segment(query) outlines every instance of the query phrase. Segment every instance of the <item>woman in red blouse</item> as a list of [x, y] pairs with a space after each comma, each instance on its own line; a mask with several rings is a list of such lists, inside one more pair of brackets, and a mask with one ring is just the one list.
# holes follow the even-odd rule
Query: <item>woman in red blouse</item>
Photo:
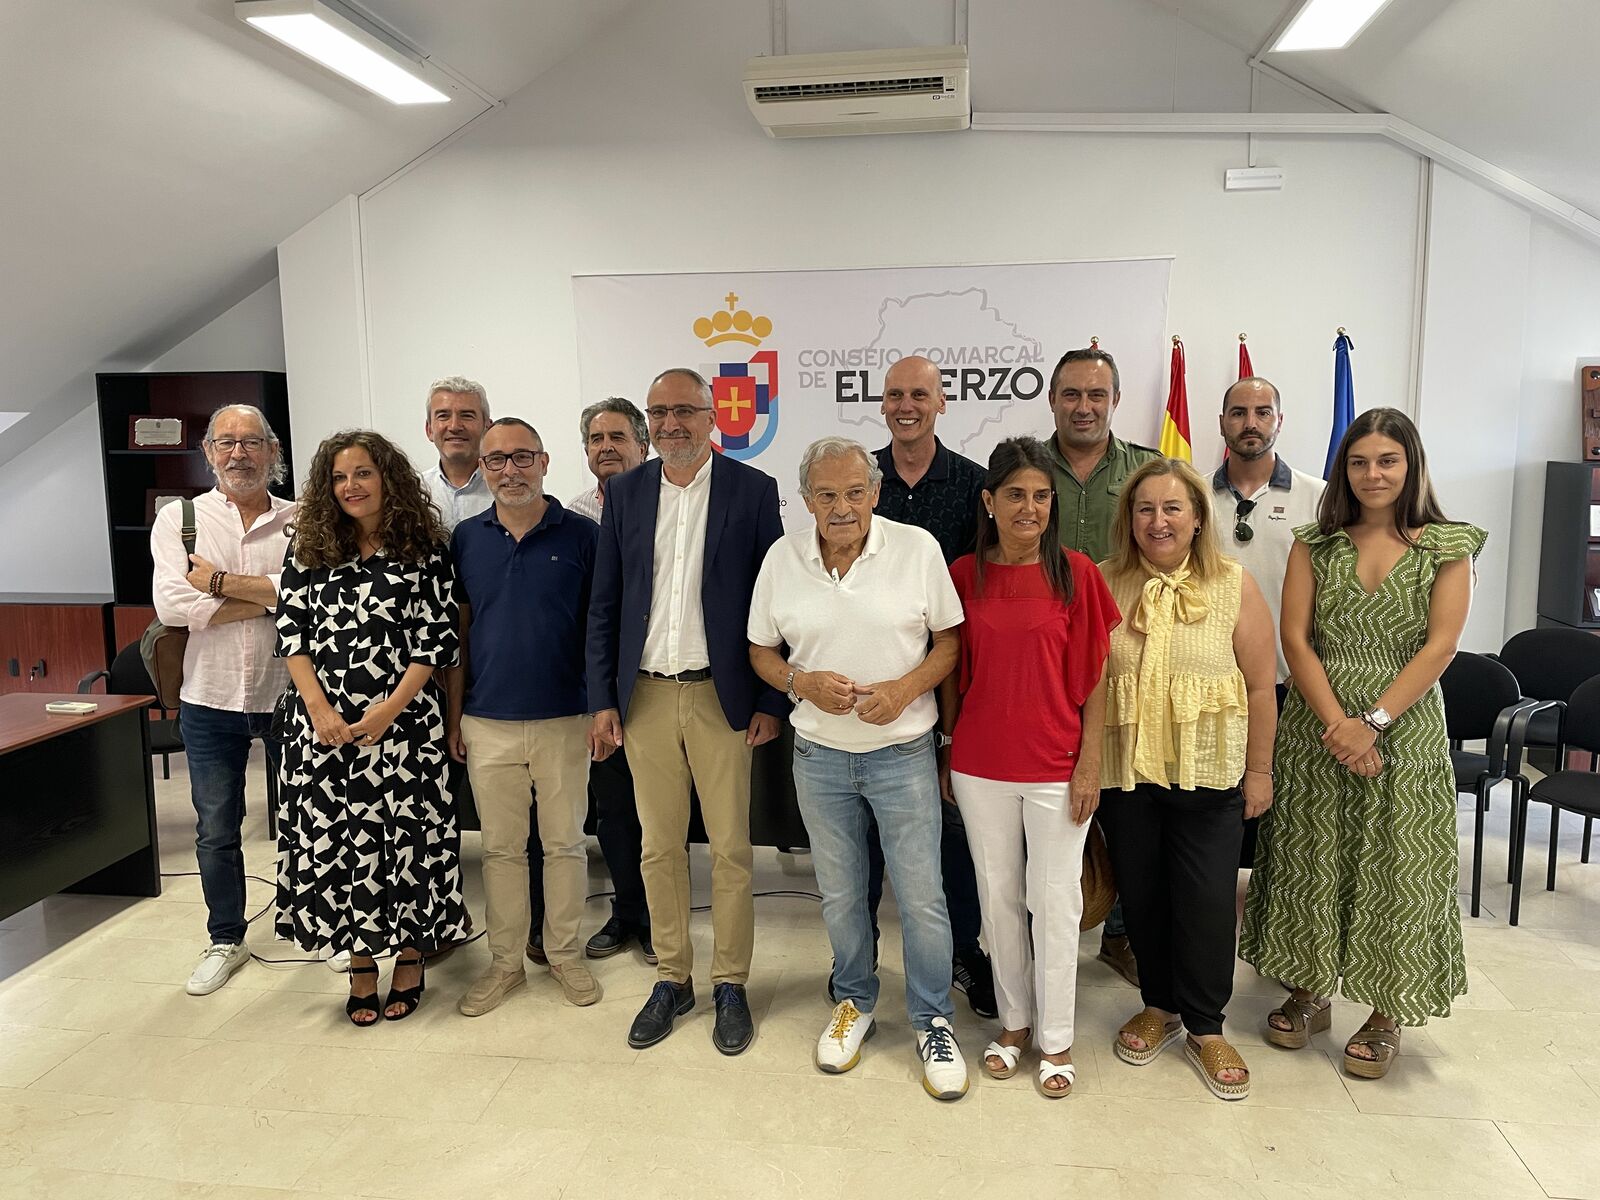
[[1111, 631], [1121, 618], [1099, 571], [1087, 557], [1059, 546], [1059, 511], [1047, 451], [1035, 438], [1002, 441], [990, 457], [975, 552], [954, 562], [951, 572], [965, 612], [958, 669], [941, 686], [941, 728], [954, 739], [941, 739], [940, 769], [943, 798], [960, 807], [978, 876], [984, 932], [993, 961], [1003, 1031], [985, 1050], [984, 1069], [993, 1079], [1011, 1078], [1031, 1037], [1040, 1050], [1038, 1090], [1049, 1099], [1068, 1095], [1076, 1074], [1070, 1056], [1073, 1035], [1084, 844], [1098, 800], [1104, 705], [1103, 673]]

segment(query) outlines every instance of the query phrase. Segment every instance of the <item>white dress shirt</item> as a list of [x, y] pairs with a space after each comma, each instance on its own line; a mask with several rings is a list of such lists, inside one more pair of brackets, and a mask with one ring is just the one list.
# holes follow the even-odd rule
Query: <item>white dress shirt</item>
[[440, 512], [447, 531], [452, 531], [460, 521], [484, 511], [493, 504], [493, 496], [480, 470], [475, 468], [467, 483], [458, 488], [449, 481], [440, 466], [436, 465], [423, 476], [429, 488], [432, 500]]
[[710, 667], [701, 594], [702, 590], [712, 462], [709, 457], [685, 488], [671, 483], [663, 467], [655, 533], [652, 598], [641, 664], [641, 670], [673, 675], [686, 671]]
[[604, 504], [604, 494], [597, 486], [580, 492], [565, 503], [564, 507], [569, 511], [578, 513], [598, 523], [602, 520]]
[[[165, 624], [189, 629], [180, 698], [188, 703], [235, 712], [270, 712], [287, 685], [287, 665], [273, 656], [277, 636], [271, 616], [211, 625], [210, 621], [224, 602], [194, 589], [185, 578], [191, 568], [182, 543], [182, 505], [173, 501], [158, 511], [150, 539], [154, 568], [152, 592], [157, 616]], [[246, 531], [239, 509], [221, 490], [215, 489], [195, 498], [196, 554], [228, 573], [268, 577], [276, 593], [289, 540], [286, 529], [297, 507], [294, 502], [270, 495], [271, 506]]]

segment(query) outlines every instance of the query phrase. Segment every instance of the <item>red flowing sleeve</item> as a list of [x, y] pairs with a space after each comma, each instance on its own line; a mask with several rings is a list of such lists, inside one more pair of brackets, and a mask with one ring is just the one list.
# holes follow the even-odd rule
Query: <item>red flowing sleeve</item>
[[1087, 556], [1074, 551], [1067, 551], [1074, 578], [1074, 594], [1069, 610], [1065, 673], [1069, 701], [1076, 708], [1081, 708], [1100, 679], [1109, 651], [1110, 632], [1121, 623], [1121, 614], [1099, 570]]

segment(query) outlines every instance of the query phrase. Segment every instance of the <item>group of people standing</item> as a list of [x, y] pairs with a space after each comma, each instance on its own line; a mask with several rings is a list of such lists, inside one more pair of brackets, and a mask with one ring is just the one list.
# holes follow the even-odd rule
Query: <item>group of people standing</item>
[[[182, 707], [211, 937], [188, 991], [213, 992], [245, 961], [241, 840], [245, 756], [258, 736], [279, 779], [277, 933], [307, 950], [349, 954], [351, 1022], [404, 1019], [421, 1003], [428, 957], [467, 938], [454, 800], [463, 763], [481, 819], [490, 967], [457, 1002], [465, 1016], [488, 1013], [527, 982], [526, 959], [545, 964], [568, 1002], [594, 1004], [601, 988], [584, 962], [639, 943], [659, 974], [627, 1037], [639, 1050], [660, 1042], [695, 1005], [687, 837], [693, 788], [711, 849], [713, 1046], [737, 1055], [753, 1040], [750, 773], [753, 750], [793, 726], [793, 774], [835, 961], [815, 1065], [831, 1074], [853, 1069], [876, 1023], [879, 896], [887, 874], [901, 919], [908, 1014], [929, 1094], [948, 1101], [968, 1091], [968, 1067], [953, 1030], [952, 988], [999, 1026], [980, 1063], [997, 1080], [1014, 1076], [1031, 1044], [1041, 1096], [1070, 1094], [1084, 857], [1092, 819], [1102, 827], [1121, 896], [1099, 955], [1140, 990], [1143, 1006], [1115, 1035], [1118, 1058], [1142, 1066], [1180, 1039], [1206, 1088], [1223, 1100], [1249, 1094], [1249, 1068], [1222, 1032], [1233, 983], [1238, 868], [1260, 818], [1238, 955], [1292, 990], [1265, 1022], [1268, 1041], [1294, 1049], [1328, 1026], [1333, 991], [1374, 1008], [1343, 1053], [1352, 1074], [1381, 1077], [1399, 1052], [1399, 1027], [1446, 1014], [1466, 986], [1455, 887], [1455, 798], [1437, 684], [1464, 626], [1482, 531], [1443, 518], [1414, 426], [1392, 408], [1363, 412], [1343, 439], [1327, 490], [1276, 456], [1282, 400], [1264, 378], [1228, 388], [1219, 423], [1230, 454], [1211, 479], [1110, 433], [1120, 393], [1115, 360], [1095, 347], [1065, 354], [1050, 378], [1054, 436], [1001, 441], [984, 467], [946, 448], [934, 431], [946, 403], [934, 363], [902, 358], [884, 378], [885, 448], [823, 437], [802, 456], [798, 484], [813, 523], [784, 534], [774, 479], [713, 450], [711, 388], [695, 371], [674, 367], [651, 381], [644, 412], [615, 397], [584, 409], [579, 425], [595, 485], [564, 505], [542, 490], [549, 456], [535, 427], [515, 416], [492, 420], [482, 386], [454, 376], [429, 389], [427, 425], [440, 465], [421, 476], [389, 441], [369, 430], [334, 434], [317, 451], [297, 507], [268, 493], [280, 446], [259, 411], [233, 406], [214, 414], [204, 444], [219, 486], [196, 501], [197, 553], [184, 556], [175, 507], [163, 508], [152, 534], [158, 615], [190, 629]], [[582, 827], [592, 804], [616, 899], [607, 925], [581, 943], [586, 874]], [[397, 954], [390, 994], [379, 1002], [376, 958]]]

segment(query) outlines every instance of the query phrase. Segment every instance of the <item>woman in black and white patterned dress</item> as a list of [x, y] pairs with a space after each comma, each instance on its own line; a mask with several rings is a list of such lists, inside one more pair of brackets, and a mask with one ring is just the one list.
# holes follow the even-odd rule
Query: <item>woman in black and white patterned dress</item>
[[375, 956], [398, 952], [392, 987], [382, 1015], [396, 1021], [415, 1011], [423, 989], [423, 953], [466, 937], [469, 922], [463, 899], [456, 822], [447, 780], [441, 703], [430, 681], [435, 669], [454, 665], [458, 651], [458, 608], [445, 533], [421, 481], [402, 452], [376, 432], [346, 431], [327, 438], [317, 451], [301, 497], [280, 586], [277, 655], [287, 658], [292, 684], [286, 699], [278, 820], [277, 935], [309, 950], [331, 947], [351, 954], [350, 1020], [363, 1027], [379, 1017]]

